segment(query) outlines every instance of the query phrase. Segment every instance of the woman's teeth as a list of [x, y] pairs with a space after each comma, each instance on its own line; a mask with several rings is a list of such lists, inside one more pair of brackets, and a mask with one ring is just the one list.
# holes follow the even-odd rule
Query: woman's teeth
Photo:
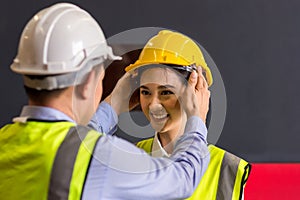
[[153, 118], [158, 119], [162, 119], [167, 117], [169, 115], [167, 114], [155, 114], [151, 113], [151, 116], [152, 114]]

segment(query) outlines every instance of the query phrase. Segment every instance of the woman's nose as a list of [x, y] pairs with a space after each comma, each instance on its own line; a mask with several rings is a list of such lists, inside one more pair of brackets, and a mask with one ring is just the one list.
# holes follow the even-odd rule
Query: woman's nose
[[163, 106], [162, 107], [161, 102], [157, 96], [153, 96], [150, 101], [150, 105], [149, 106], [150, 110], [161, 110]]

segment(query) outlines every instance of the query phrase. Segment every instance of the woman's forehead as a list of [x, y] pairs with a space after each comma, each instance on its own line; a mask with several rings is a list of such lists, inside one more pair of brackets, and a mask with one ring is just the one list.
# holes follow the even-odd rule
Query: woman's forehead
[[182, 83], [178, 74], [174, 71], [168, 68], [164, 68], [159, 67], [155, 68], [150, 68], [143, 71], [141, 76], [140, 83], [142, 85], [153, 83], [161, 85], [169, 85], [178, 86], [182, 85]]

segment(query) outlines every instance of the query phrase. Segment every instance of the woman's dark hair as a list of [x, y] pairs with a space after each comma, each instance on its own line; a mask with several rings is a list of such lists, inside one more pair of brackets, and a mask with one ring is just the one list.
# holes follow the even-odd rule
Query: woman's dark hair
[[138, 75], [136, 78], [136, 82], [139, 86], [140, 84], [140, 80], [141, 76], [145, 70], [153, 68], [164, 68], [162, 69], [168, 68], [174, 71], [181, 77], [185, 80], [186, 84], [190, 76], [191, 72], [192, 71], [187, 71], [183, 66], [170, 64], [152, 64], [150, 65], [143, 66], [137, 69]]

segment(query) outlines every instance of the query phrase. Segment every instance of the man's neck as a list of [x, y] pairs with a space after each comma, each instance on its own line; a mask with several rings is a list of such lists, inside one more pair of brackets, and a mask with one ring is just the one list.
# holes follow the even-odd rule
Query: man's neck
[[35, 106], [40, 106], [52, 108], [57, 110], [63, 113], [68, 116], [73, 120], [76, 121], [76, 117], [74, 116], [74, 112], [72, 102], [72, 88], [70, 88], [61, 95], [60, 96], [52, 97], [47, 98], [47, 101], [41, 101], [33, 99], [29, 99], [29, 101], [28, 105]]

